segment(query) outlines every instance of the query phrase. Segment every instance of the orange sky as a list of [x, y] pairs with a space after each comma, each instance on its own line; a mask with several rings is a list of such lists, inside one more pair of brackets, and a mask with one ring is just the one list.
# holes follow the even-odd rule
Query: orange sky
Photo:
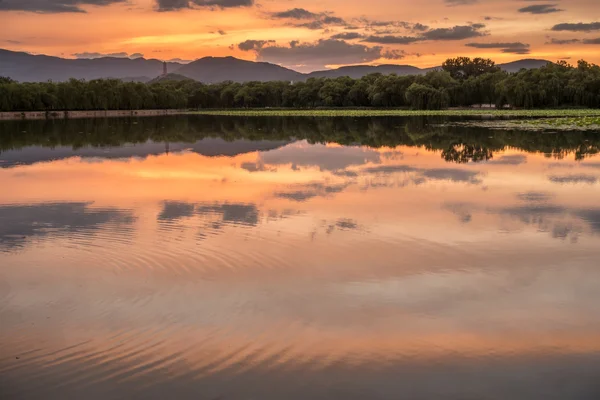
[[[293, 0], [285, 3], [260, 0], [210, 0], [228, 7], [203, 7], [195, 5], [207, 0], [98, 0], [6, 0], [0, 7], [0, 18], [3, 26], [0, 44], [2, 48], [67, 57], [86, 52], [106, 54], [123, 52], [144, 54], [146, 58], [193, 60], [205, 56], [234, 56], [247, 59], [260, 59], [302, 70], [308, 70], [344, 64], [365, 63], [397, 63], [424, 66], [438, 65], [447, 57], [461, 55], [490, 57], [500, 63], [527, 57], [554, 60], [567, 57], [573, 62], [581, 58], [600, 64], [600, 44], [593, 44], [600, 35], [600, 8], [595, 0], [576, 0], [563, 3], [504, 0], [475, 0], [470, 4], [456, 4], [457, 0], [422, 0], [418, 2], [403, 0], [374, 0], [367, 2], [332, 0]], [[367, 36], [419, 37], [439, 28], [468, 27], [474, 24], [486, 25], [475, 29], [475, 35], [458, 40], [439, 39], [434, 32], [431, 40], [420, 39], [410, 44], [391, 44], [390, 40], [364, 41]], [[289, 48], [292, 40], [307, 44], [308, 49], [294, 57], [294, 51], [276, 51], [260, 49], [241, 51], [237, 45], [247, 40], [274, 40], [265, 46]], [[329, 40], [335, 34], [353, 32], [360, 36], [333, 48], [312, 49], [318, 39]], [[299, 19], [278, 17], [274, 13], [299, 8], [311, 12], [312, 16]], [[531, 46], [518, 55], [499, 46], [517, 43]], [[158, 12], [158, 1], [164, 5], [168, 3], [190, 5], [176, 10]], [[582, 23], [590, 25], [572, 27], [567, 30], [551, 30], [560, 23]], [[492, 48], [466, 47], [467, 43], [497, 44]], [[553, 39], [578, 41], [567, 44], [547, 44]], [[361, 57], [361, 50], [368, 53], [375, 46], [382, 48], [366, 57]], [[326, 22], [325, 17], [340, 17], [344, 22]], [[427, 26], [425, 30], [415, 30], [410, 27], [417, 23]], [[536, 13], [517, 11], [522, 8], [533, 6]], [[396, 50], [396, 57], [383, 57], [388, 50]], [[114, 3], [106, 6], [93, 6], [94, 2]], [[69, 10], [77, 10], [86, 12], [62, 12], [67, 5]], [[372, 22], [389, 22], [374, 26]], [[253, 5], [234, 6], [241, 3]]]

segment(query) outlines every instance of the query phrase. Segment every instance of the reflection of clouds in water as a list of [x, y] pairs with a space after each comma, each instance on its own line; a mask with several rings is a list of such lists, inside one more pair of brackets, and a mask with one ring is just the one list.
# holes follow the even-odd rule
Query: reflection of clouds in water
[[536, 226], [540, 232], [550, 232], [552, 237], [564, 239], [569, 237], [575, 242], [579, 235], [583, 234], [586, 230], [594, 234], [600, 233], [600, 209], [591, 208], [587, 209], [581, 208], [571, 208], [547, 203], [553, 197], [549, 194], [534, 192], [517, 194], [517, 198], [525, 202], [526, 204], [502, 207], [483, 207], [471, 203], [451, 202], [443, 204], [442, 208], [449, 211], [458, 217], [461, 222], [468, 223], [473, 219], [473, 214], [477, 212], [493, 215], [508, 216], [519, 221], [523, 224]]
[[298, 202], [303, 202], [315, 197], [327, 197], [333, 194], [342, 192], [350, 184], [341, 184], [329, 185], [321, 183], [310, 183], [312, 184], [300, 185], [296, 185], [291, 188], [297, 189], [295, 190], [283, 191], [275, 193], [275, 197], [286, 199]]
[[548, 201], [554, 197], [551, 193], [537, 192], [530, 191], [530, 192], [519, 193], [517, 196], [519, 200], [530, 202], [543, 202]]
[[493, 160], [490, 160], [486, 162], [487, 164], [506, 165], [519, 165], [523, 164], [527, 162], [527, 156], [525, 155], [520, 154], [516, 154], [514, 155], [508, 155], [502, 156], [497, 159]]
[[475, 184], [483, 183], [479, 177], [481, 173], [477, 171], [472, 171], [464, 169], [452, 168], [433, 168], [429, 169], [425, 168], [419, 168], [408, 165], [383, 165], [363, 169], [362, 172], [369, 174], [384, 175], [390, 175], [398, 173], [416, 173], [412, 183], [419, 184], [425, 183], [428, 180], [440, 180], [456, 182], [463, 182]]
[[90, 208], [91, 203], [45, 203], [47, 204], [24, 205], [8, 205], [0, 206], [0, 249], [18, 247], [22, 246], [28, 239], [37, 238], [65, 236], [70, 237], [81, 235], [91, 235], [98, 232], [107, 224], [112, 223], [119, 225], [110, 231], [117, 234], [130, 231], [132, 223], [135, 219], [131, 211], [114, 208]]
[[349, 166], [362, 165], [368, 163], [379, 163], [381, 159], [380, 153], [372, 149], [363, 147], [330, 147], [320, 144], [309, 145], [304, 141], [297, 144], [289, 145], [279, 149], [262, 153], [259, 161], [266, 165], [285, 165], [290, 164], [296, 167], [317, 167], [323, 171], [336, 171], [343, 170]]
[[[257, 208], [254, 204], [219, 203], [213, 204], [199, 204], [170, 201], [164, 201], [162, 209], [158, 216], [159, 222], [169, 223], [174, 222], [180, 219], [196, 216], [216, 216], [221, 218], [221, 223], [227, 224], [251, 226], [256, 226], [259, 218], [259, 212]], [[213, 226], [219, 227], [221, 226], [219, 222], [213, 222]]]
[[239, 167], [249, 172], [265, 172], [263, 171], [276, 172], [277, 170], [278, 169], [270, 168], [266, 167], [263, 161], [259, 159], [258, 161], [254, 163], [250, 162], [242, 163]]
[[598, 178], [594, 176], [590, 175], [582, 174], [576, 175], [566, 175], [562, 176], [554, 175], [548, 177], [549, 180], [554, 183], [565, 184], [576, 184], [580, 183], [593, 184], [597, 182]]

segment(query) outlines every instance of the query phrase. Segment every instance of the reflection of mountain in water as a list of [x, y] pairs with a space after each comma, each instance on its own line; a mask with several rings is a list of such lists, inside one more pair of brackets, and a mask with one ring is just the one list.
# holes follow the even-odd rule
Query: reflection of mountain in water
[[84, 147], [76, 149], [66, 146], [61, 146], [50, 148], [37, 145], [16, 150], [5, 151], [0, 156], [0, 167], [9, 167], [26, 164], [63, 159], [72, 157], [114, 159], [137, 157], [141, 158], [171, 152], [175, 153], [185, 151], [190, 151], [206, 156], [226, 156], [230, 157], [251, 152], [271, 150], [283, 146], [290, 142], [284, 141], [273, 141], [261, 140], [257, 141], [239, 140], [228, 142], [219, 138], [206, 138], [194, 143], [159, 143], [151, 141], [144, 143], [132, 144], [128, 143], [118, 146], [96, 147]]

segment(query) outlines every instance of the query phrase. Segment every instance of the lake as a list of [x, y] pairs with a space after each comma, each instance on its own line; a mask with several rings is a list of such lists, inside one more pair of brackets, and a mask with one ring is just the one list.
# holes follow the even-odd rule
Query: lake
[[451, 399], [600, 399], [600, 132], [531, 132], [470, 126], [461, 118], [349, 118], [181, 116], [157, 118], [2, 122], [0, 128], [0, 394], [3, 399]]

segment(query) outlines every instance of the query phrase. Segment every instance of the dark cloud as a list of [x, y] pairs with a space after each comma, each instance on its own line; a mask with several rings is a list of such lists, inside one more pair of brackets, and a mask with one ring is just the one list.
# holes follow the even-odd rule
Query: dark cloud
[[470, 24], [472, 25], [456, 26], [449, 28], [438, 28], [427, 31], [422, 34], [422, 38], [429, 40], [438, 40], [442, 41], [449, 40], [460, 40], [477, 37], [488, 36], [487, 32], [481, 31], [486, 26], [483, 24]]
[[342, 33], [336, 34], [330, 37], [330, 39], [350, 40], [362, 38], [364, 36], [363, 35], [356, 32], [344, 32]]
[[600, 44], [600, 36], [599, 38], [589, 39], [585, 39], [583, 40], [583, 44], [589, 44], [596, 45]]
[[578, 43], [581, 41], [578, 39], [561, 39], [551, 38], [549, 42], [545, 43], [547, 44], [564, 45]]
[[467, 43], [466, 46], [481, 49], [500, 49], [504, 53], [525, 54], [529, 54], [530, 50], [530, 45], [525, 43], [517, 42], [497, 42], [493, 43]]
[[557, 31], [561, 31], [582, 32], [588, 32], [598, 30], [600, 30], [600, 22], [584, 23], [563, 23], [555, 25], [550, 30]]
[[268, 61], [291, 66], [304, 66], [321, 68], [333, 64], [354, 64], [371, 62], [381, 58], [396, 59], [403, 56], [401, 52], [386, 51], [380, 46], [369, 47], [364, 45], [348, 43], [342, 40], [328, 39], [321, 39], [316, 42], [310, 43], [300, 43], [296, 41], [290, 42], [290, 47], [278, 46], [268, 46], [257, 50], [258, 61]]
[[40, 13], [83, 13], [86, 11], [80, 7], [82, 6], [90, 5], [97, 6], [107, 6], [112, 4], [125, 2], [127, 0], [0, 0], [0, 11], [22, 11]]
[[265, 45], [270, 44], [276, 42], [273, 40], [247, 40], [238, 44], [238, 46], [237, 46], [240, 50], [245, 51], [258, 50], [262, 49]]
[[423, 39], [417, 37], [405, 36], [392, 36], [394, 35], [379, 36], [371, 35], [362, 40], [363, 42], [383, 44], [408, 44], [423, 40]]
[[248, 7], [254, 5], [254, 0], [157, 0], [158, 11], [175, 11], [187, 8], [227, 8]]
[[[0, 206], [0, 251], [20, 247], [30, 240], [35, 239], [59, 237], [71, 238], [76, 237], [83, 238], [94, 234], [102, 229], [111, 229], [118, 235], [126, 233], [129, 235], [135, 218], [130, 211], [113, 208], [92, 208], [90, 203], [48, 203], [32, 205], [8, 205]], [[110, 228], [107, 224], [111, 224]]]
[[559, 12], [563, 12], [563, 9], [556, 8], [556, 4], [538, 4], [529, 6], [518, 9], [518, 12], [522, 13], [541, 14], [546, 14]]
[[324, 29], [328, 26], [344, 26], [348, 25], [344, 19], [335, 16], [328, 12], [318, 13], [314, 13], [302, 8], [295, 8], [284, 11], [271, 13], [270, 16], [277, 19], [300, 20], [308, 22], [297, 22], [291, 23], [292, 26], [303, 27], [315, 30], [320, 29]]
[[413, 25], [412, 28], [413, 31], [425, 31], [429, 29], [429, 26], [419, 23], [417, 23]]
[[271, 16], [272, 18], [291, 19], [310, 19], [317, 18], [319, 15], [302, 8], [296, 8], [290, 9], [285, 11], [272, 13]]
[[228, 35], [226, 34], [228, 33], [223, 30], [218, 30], [217, 32], [218, 34], [223, 36], [226, 35]]
[[575, 184], [582, 183], [593, 184], [597, 182], [598, 178], [594, 176], [590, 175], [581, 174], [579, 175], [572, 175], [558, 176], [556, 175], [548, 177], [551, 182], [565, 184]]

